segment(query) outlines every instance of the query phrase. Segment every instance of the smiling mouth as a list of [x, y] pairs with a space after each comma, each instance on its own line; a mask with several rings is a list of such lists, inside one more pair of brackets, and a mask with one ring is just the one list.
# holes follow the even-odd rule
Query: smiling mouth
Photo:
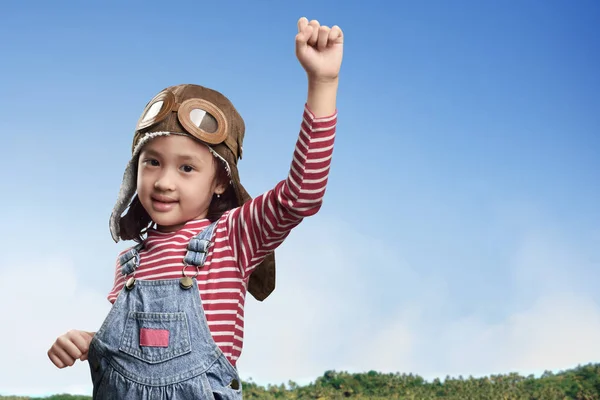
[[165, 212], [169, 211], [174, 208], [174, 207], [178, 202], [179, 201], [173, 199], [160, 196], [151, 196], [152, 206], [152, 208], [156, 211], [161, 212]]
[[153, 202], [164, 203], [164, 204], [175, 203], [178, 201], [176, 200], [168, 197], [162, 196], [151, 196], [151, 199]]

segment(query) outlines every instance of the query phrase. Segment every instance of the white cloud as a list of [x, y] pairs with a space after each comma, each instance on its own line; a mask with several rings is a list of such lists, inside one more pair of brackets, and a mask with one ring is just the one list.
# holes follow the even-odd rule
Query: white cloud
[[328, 369], [339, 369], [341, 365], [358, 366], [357, 359], [363, 351], [363, 345], [369, 336], [376, 318], [371, 311], [371, 294], [378, 289], [372, 286], [370, 275], [377, 268], [377, 263], [387, 256], [383, 251], [370, 258], [371, 251], [380, 245], [345, 224], [320, 217], [306, 221], [294, 231], [290, 237], [276, 253], [278, 265], [277, 289], [264, 303], [258, 303], [249, 297], [246, 308], [245, 348], [238, 366], [243, 377], [251, 377], [258, 383], [281, 383], [291, 379], [301, 383], [310, 381]]
[[[439, 339], [447, 353], [442, 365], [444, 374], [457, 375], [481, 375], [515, 371], [526, 374], [550, 370], [564, 369], [600, 359], [600, 343], [593, 338], [600, 337], [600, 308], [590, 299], [575, 293], [565, 293], [541, 297], [527, 309], [513, 314], [496, 324], [487, 324], [474, 316], [458, 320], [447, 326], [444, 333]], [[437, 370], [431, 370], [435, 365], [429, 353], [425, 356], [431, 362], [426, 371], [428, 375]]]
[[[243, 376], [252, 376], [257, 383], [279, 383], [291, 378], [307, 383], [328, 369], [358, 371], [413, 372], [430, 379], [434, 377], [480, 375], [516, 371], [524, 374], [563, 369], [600, 359], [600, 342], [593, 339], [600, 337], [600, 308], [595, 300], [582, 289], [579, 273], [593, 267], [585, 263], [588, 255], [571, 248], [557, 235], [531, 234], [523, 238], [522, 245], [512, 263], [505, 268], [505, 274], [512, 274], [513, 280], [507, 290], [507, 315], [493, 318], [485, 312], [458, 317], [452, 314], [455, 303], [446, 290], [443, 276], [425, 276], [412, 269], [379, 244], [370, 242], [348, 226], [332, 221], [320, 220], [305, 229], [299, 229], [279, 253], [278, 290], [264, 305], [249, 300], [246, 316], [247, 325], [245, 349], [239, 364]], [[398, 297], [398, 303], [388, 304], [367, 301], [378, 297], [381, 291], [400, 290], [399, 276], [412, 285], [411, 298]], [[473, 298], [472, 303], [481, 303], [486, 300]]]
[[[428, 378], [461, 375], [482, 375], [515, 371], [525, 374], [564, 369], [600, 359], [600, 343], [596, 340], [600, 335], [600, 308], [592, 293], [586, 292], [583, 282], [586, 271], [592, 271], [594, 267], [588, 260], [590, 255], [571, 247], [557, 235], [539, 232], [525, 235], [512, 265], [507, 266], [506, 273], [513, 273], [513, 286], [507, 289], [506, 302], [513, 305], [506, 316], [491, 323], [489, 315], [473, 314], [445, 321], [426, 321], [419, 317], [408, 320], [409, 331], [421, 339], [413, 349], [413, 363], [398, 369], [420, 373]], [[427, 300], [419, 306], [422, 314], [430, 313], [433, 308], [448, 310], [452, 302], [451, 298]], [[398, 327], [398, 337], [405, 335], [406, 325]], [[476, 304], [484, 299], [471, 299]]]
[[102, 294], [76, 280], [73, 265], [69, 260], [55, 259], [32, 265], [3, 265], [0, 269], [0, 302], [3, 306], [3, 327], [0, 331], [0, 343], [3, 343], [2, 356], [3, 361], [0, 365], [0, 386], [2, 394], [23, 395], [45, 395], [59, 393], [74, 393], [91, 394], [91, 382], [87, 363], [77, 362], [73, 367], [60, 370], [51, 363], [47, 356], [47, 351], [57, 337], [70, 329], [96, 330], [109, 308], [109, 303]]

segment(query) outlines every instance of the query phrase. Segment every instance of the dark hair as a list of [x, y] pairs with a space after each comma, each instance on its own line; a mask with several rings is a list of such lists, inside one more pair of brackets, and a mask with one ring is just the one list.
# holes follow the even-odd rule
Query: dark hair
[[[152, 226], [153, 222], [136, 194], [132, 200], [125, 214], [120, 218], [120, 236], [122, 240], [133, 240], [137, 242], [142, 242], [146, 233]], [[206, 218], [213, 222], [219, 219], [225, 212], [238, 206], [235, 192], [233, 187], [230, 182], [230, 178], [225, 167], [224, 163], [213, 157], [213, 161], [216, 166], [216, 171], [214, 181], [218, 185], [226, 185], [225, 192], [218, 197], [214, 194], [208, 209]], [[136, 170], [132, 172], [137, 176], [137, 165]]]

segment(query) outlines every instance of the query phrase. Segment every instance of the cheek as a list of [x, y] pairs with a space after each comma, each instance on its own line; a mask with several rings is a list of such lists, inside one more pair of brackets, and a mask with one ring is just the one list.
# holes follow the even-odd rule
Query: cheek
[[205, 179], [198, 179], [186, 183], [186, 185], [180, 185], [179, 189], [179, 193], [181, 197], [191, 202], [199, 204], [203, 204], [212, 197], [208, 195], [211, 191], [210, 183]]
[[137, 176], [136, 189], [138, 193], [143, 192], [151, 185], [152, 178], [150, 173], [147, 170], [143, 172], [142, 171], [141, 167], [138, 171]]

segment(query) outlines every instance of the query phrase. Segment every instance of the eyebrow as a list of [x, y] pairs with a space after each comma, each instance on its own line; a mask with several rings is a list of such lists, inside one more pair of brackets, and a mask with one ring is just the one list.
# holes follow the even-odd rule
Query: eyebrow
[[195, 161], [202, 163], [206, 162], [205, 161], [196, 155], [183, 154], [178, 156], [178, 158], [182, 161], [188, 161], [186, 162]]
[[145, 148], [147, 149], [142, 149], [141, 153], [139, 154], [143, 154], [149, 156], [161, 156], [159, 155], [161, 154], [156, 151], [151, 149], [149, 149]]
[[[187, 154], [183, 153], [185, 154], [178, 154], [177, 157], [179, 161], [184, 162], [190, 162], [194, 161], [198, 162], [203, 163], [206, 162], [201, 158], [194, 154]], [[142, 151], [146, 156], [161, 157], [162, 155], [161, 153], [153, 149], [146, 149]]]

